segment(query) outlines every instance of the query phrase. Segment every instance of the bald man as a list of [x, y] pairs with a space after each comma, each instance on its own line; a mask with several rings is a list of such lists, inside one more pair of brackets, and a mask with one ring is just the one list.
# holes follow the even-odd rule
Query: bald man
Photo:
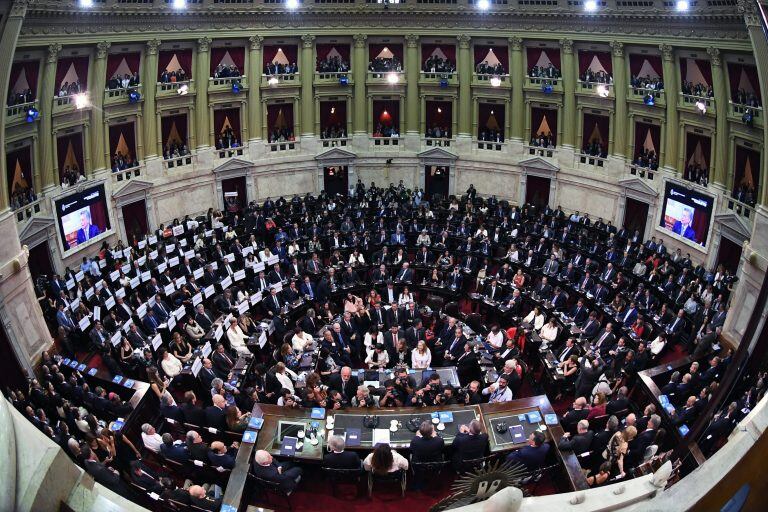
[[264, 450], [258, 450], [255, 454], [252, 470], [253, 474], [259, 478], [270, 482], [279, 484], [281, 490], [285, 492], [289, 492], [293, 491], [301, 480], [302, 473], [302, 469], [294, 466], [288, 462], [279, 462], [275, 461], [270, 453]]

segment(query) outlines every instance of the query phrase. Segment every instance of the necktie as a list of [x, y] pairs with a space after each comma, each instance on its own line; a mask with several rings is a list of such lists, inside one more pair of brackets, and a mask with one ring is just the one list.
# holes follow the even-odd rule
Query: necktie
[[604, 333], [599, 340], [597, 344], [598, 347], [601, 346], [602, 343], [606, 338], [609, 333], [608, 332], [604, 332]]

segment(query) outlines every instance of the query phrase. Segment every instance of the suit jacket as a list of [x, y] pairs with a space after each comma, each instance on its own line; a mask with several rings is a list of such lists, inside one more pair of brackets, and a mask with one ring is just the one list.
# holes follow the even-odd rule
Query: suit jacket
[[362, 465], [361, 459], [357, 453], [350, 451], [344, 451], [339, 453], [331, 452], [326, 454], [323, 459], [323, 467], [326, 467], [336, 469], [360, 469]]
[[443, 456], [444, 440], [440, 437], [436, 435], [429, 439], [417, 436], [413, 438], [410, 444], [411, 455], [414, 462], [433, 462], [442, 460]]
[[227, 427], [225, 418], [225, 414], [223, 410], [213, 405], [205, 408], [206, 425], [207, 427], [214, 428], [224, 431]]
[[267, 466], [261, 466], [254, 461], [252, 468], [252, 473], [257, 477], [272, 482], [279, 483], [281, 489], [286, 492], [292, 491], [297, 485], [295, 480], [284, 472], [280, 473], [278, 470], [278, 464], [274, 462]]
[[580, 434], [567, 438], [561, 439], [558, 445], [561, 450], [572, 450], [577, 456], [585, 452], [589, 451], [592, 445], [594, 437], [594, 432], [589, 431], [584, 434]]
[[199, 426], [205, 426], [206, 421], [206, 417], [205, 412], [202, 408], [200, 408], [186, 402], [181, 408], [183, 415], [184, 421], [187, 423]]
[[218, 454], [211, 451], [208, 454], [208, 458], [212, 466], [217, 467], [222, 467], [226, 469], [233, 469], [235, 465], [235, 456], [229, 453]]
[[187, 449], [184, 445], [166, 445], [164, 442], [160, 447], [160, 451], [161, 455], [167, 459], [182, 463], [189, 461], [190, 457], [189, 451]]
[[488, 450], [488, 434], [482, 433], [475, 435], [471, 435], [461, 432], [456, 434], [452, 446], [453, 453], [452, 458], [455, 465], [466, 460], [475, 459], [485, 456]]
[[340, 392], [349, 402], [355, 395], [360, 382], [357, 377], [353, 375], [351, 375], [345, 386], [342, 380], [341, 375], [335, 374], [331, 376], [329, 383], [329, 388]]
[[214, 371], [219, 378], [226, 379], [229, 373], [234, 365], [234, 360], [227, 354], [222, 354], [218, 352], [214, 352], [211, 356], [211, 360]]
[[518, 450], [512, 452], [506, 459], [509, 462], [515, 463], [516, 462], [521, 464], [529, 470], [534, 471], [542, 467], [550, 448], [549, 443], [545, 443], [540, 446], [536, 447], [528, 445]]

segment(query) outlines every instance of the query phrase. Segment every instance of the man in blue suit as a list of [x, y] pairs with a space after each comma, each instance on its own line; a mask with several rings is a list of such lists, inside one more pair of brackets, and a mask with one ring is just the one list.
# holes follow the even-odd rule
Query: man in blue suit
[[405, 236], [402, 232], [398, 231], [392, 234], [390, 239], [390, 243], [392, 244], [401, 245], [405, 244], [406, 240]]
[[535, 431], [528, 437], [528, 445], [518, 450], [514, 451], [506, 457], [507, 462], [520, 464], [530, 471], [535, 471], [541, 468], [544, 464], [545, 460], [550, 448], [549, 444], [545, 443], [545, 437], [543, 433], [539, 431]]
[[673, 232], [685, 238], [693, 241], [697, 241], [696, 233], [691, 226], [693, 212], [689, 209], [685, 207], [682, 211], [681, 219], [675, 222], [673, 226]]
[[190, 457], [189, 452], [183, 444], [174, 444], [173, 436], [169, 433], [164, 433], [162, 437], [163, 442], [160, 447], [160, 452], [163, 457], [178, 462], [183, 463], [188, 461]]
[[81, 228], [77, 232], [77, 243], [81, 244], [99, 235], [100, 231], [98, 227], [92, 224], [91, 214], [89, 210], [84, 210], [80, 212], [80, 220]]
[[621, 321], [625, 327], [629, 327], [633, 325], [637, 319], [638, 315], [636, 305], [633, 300], [627, 308], [621, 315]]

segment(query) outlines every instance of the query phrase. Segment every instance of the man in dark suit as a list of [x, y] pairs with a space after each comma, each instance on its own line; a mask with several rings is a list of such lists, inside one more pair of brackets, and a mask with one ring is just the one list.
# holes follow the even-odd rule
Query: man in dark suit
[[587, 418], [589, 411], [587, 408], [587, 399], [582, 396], [578, 396], [574, 401], [571, 408], [561, 417], [560, 422], [565, 431], [575, 431], [575, 428], [578, 422]]
[[206, 332], [210, 329], [213, 324], [214, 319], [210, 312], [206, 311], [203, 304], [198, 304], [196, 308], [195, 320]]
[[[212, 381], [218, 377], [216, 369], [213, 366], [211, 359], [207, 358], [203, 359], [202, 367], [199, 373], [199, 377], [205, 389], [210, 389], [212, 386]], [[223, 378], [228, 377], [228, 374], [223, 376]]]
[[335, 469], [362, 469], [362, 464], [361, 459], [357, 453], [352, 451], [345, 451], [345, 440], [343, 437], [334, 435], [328, 439], [328, 446], [330, 451], [323, 457], [323, 467]]
[[225, 414], [224, 410], [227, 406], [226, 399], [220, 395], [217, 394], [212, 397], [213, 404], [205, 409], [206, 422], [206, 426], [210, 428], [215, 428], [221, 431], [225, 431], [227, 427], [225, 419]]
[[217, 467], [221, 467], [225, 469], [233, 469], [235, 465], [235, 458], [237, 451], [233, 446], [228, 450], [222, 441], [213, 441], [210, 446], [210, 450], [208, 454], [208, 458], [212, 466]]
[[98, 226], [92, 224], [92, 220], [90, 210], [84, 210], [80, 212], [80, 221], [81, 227], [77, 231], [77, 244], [82, 244], [91, 239], [99, 235], [100, 233]]
[[[191, 391], [187, 391], [184, 396], [184, 403], [181, 408], [183, 415], [183, 421], [190, 424], [199, 426], [205, 424], [205, 411], [196, 405], [197, 401], [195, 394]], [[208, 385], [205, 389], [209, 389], [212, 386]]]
[[230, 373], [234, 365], [234, 361], [230, 355], [226, 353], [223, 344], [217, 342], [215, 351], [210, 357], [214, 371], [218, 377], [225, 380], [228, 379]]
[[160, 454], [165, 458], [176, 462], [183, 463], [187, 462], [190, 456], [188, 451], [183, 444], [174, 444], [173, 436], [169, 433], [163, 433], [162, 438], [163, 442], [160, 447]]
[[160, 411], [163, 417], [171, 419], [178, 422], [183, 422], [184, 418], [181, 408], [176, 405], [168, 394], [164, 394], [161, 399]]
[[435, 435], [434, 425], [429, 421], [423, 421], [420, 426], [418, 431], [411, 441], [410, 445], [411, 459], [414, 462], [435, 462], [443, 460], [444, 440], [439, 436]]
[[452, 444], [452, 461], [454, 468], [458, 471], [464, 469], [464, 461], [477, 459], [485, 456], [488, 450], [488, 434], [482, 432], [481, 426], [479, 420], [473, 420], [467, 425], [461, 425]]
[[520, 464], [530, 471], [536, 471], [542, 467], [550, 448], [549, 444], [544, 442], [545, 438], [544, 434], [540, 431], [536, 431], [529, 436], [528, 445], [511, 453], [506, 457], [506, 461], [513, 464]]
[[348, 403], [355, 395], [359, 386], [359, 381], [357, 377], [352, 375], [351, 368], [344, 366], [338, 374], [332, 375], [329, 382], [329, 388], [340, 392], [347, 399]]
[[627, 393], [628, 391], [626, 386], [621, 386], [617, 392], [616, 396], [611, 400], [610, 400], [606, 406], [606, 415], [613, 415], [621, 411], [628, 409], [630, 403], [627, 397]]
[[463, 385], [467, 385], [474, 380], [480, 380], [481, 382], [482, 373], [479, 362], [478, 355], [473, 351], [472, 347], [469, 343], [465, 343], [463, 353], [457, 358], [455, 362], [457, 369], [457, 375], [462, 386]]
[[629, 442], [628, 452], [624, 465], [625, 468], [631, 468], [640, 463], [643, 459], [646, 448], [652, 444], [655, 440], [657, 431], [661, 423], [661, 419], [659, 415], [653, 414], [648, 422], [647, 428], [643, 432], [639, 433], [635, 439]]
[[119, 472], [106, 466], [100, 462], [88, 446], [81, 446], [81, 456], [83, 457], [85, 470], [93, 477], [96, 482], [129, 499], [131, 495], [126, 485], [122, 482]]
[[149, 492], [153, 492], [157, 493], [162, 492], [162, 488], [153, 472], [139, 460], [135, 460], [130, 463], [130, 476], [132, 481]]
[[255, 454], [252, 470], [255, 477], [271, 482], [279, 484], [280, 489], [284, 492], [290, 492], [294, 490], [301, 479], [302, 473], [302, 469], [294, 466], [287, 462], [280, 462], [274, 461], [271, 455], [266, 450], [258, 450]]
[[577, 434], [572, 436], [567, 431], [557, 446], [562, 450], [572, 450], [577, 456], [581, 454], [589, 451], [594, 439], [594, 433], [589, 428], [589, 423], [586, 419], [578, 422], [577, 427]]
[[412, 282], [414, 278], [414, 271], [409, 268], [409, 262], [403, 262], [401, 270], [397, 274], [395, 279], [400, 282]]

